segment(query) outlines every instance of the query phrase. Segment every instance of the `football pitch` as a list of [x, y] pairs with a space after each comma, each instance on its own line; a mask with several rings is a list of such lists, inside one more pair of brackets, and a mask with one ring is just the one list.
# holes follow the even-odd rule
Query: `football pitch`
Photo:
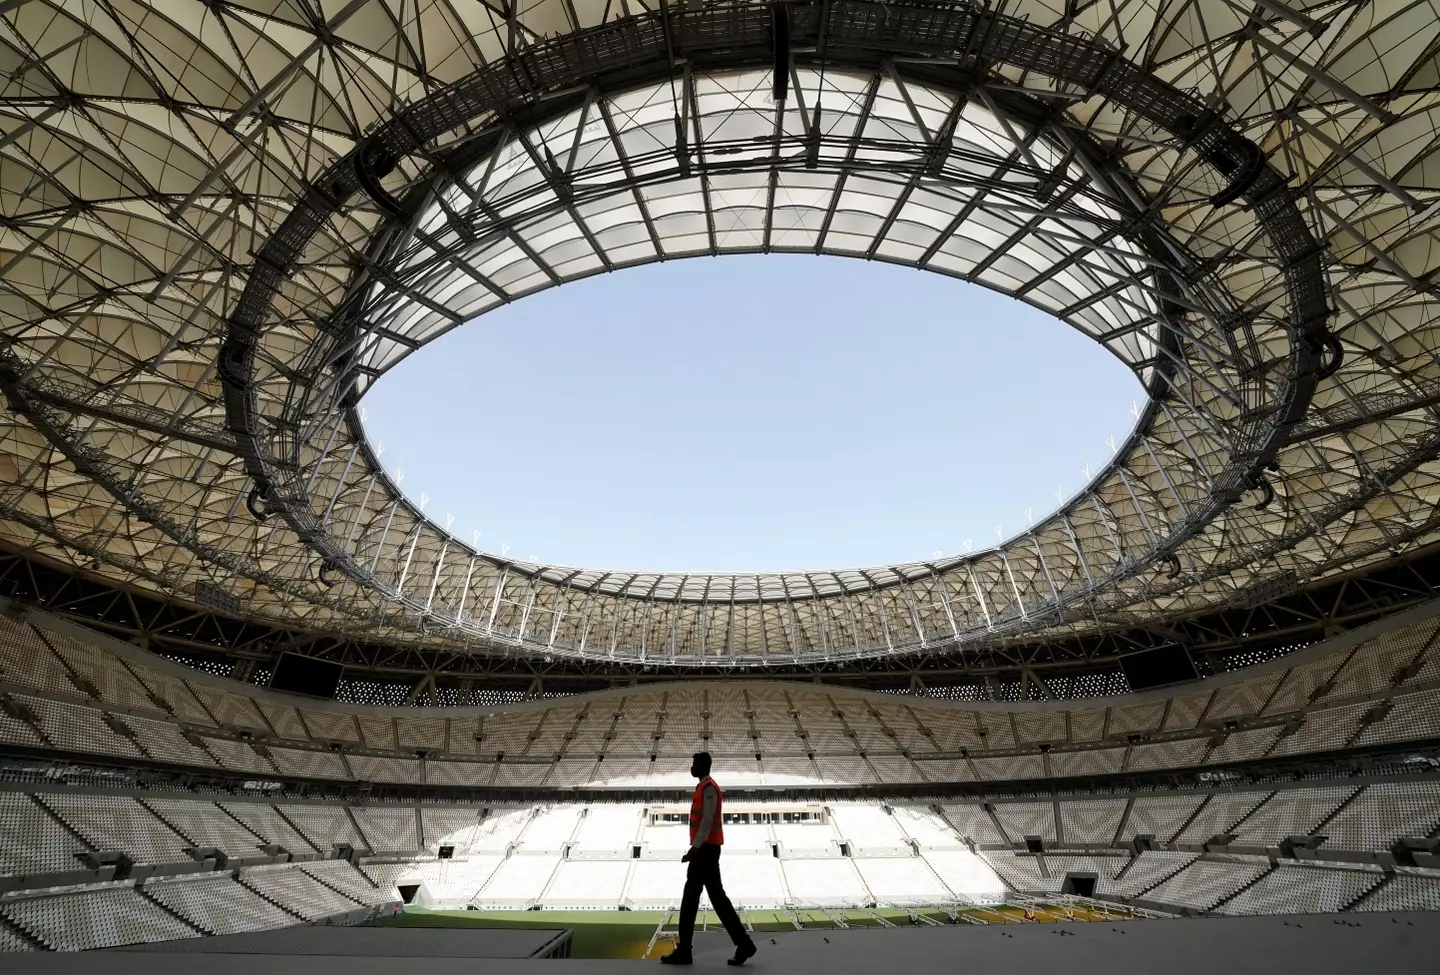
[[[375, 926], [533, 928], [572, 930], [572, 958], [653, 958], [671, 950], [678, 912], [599, 910], [432, 910], [411, 905], [400, 914], [371, 922]], [[841, 909], [749, 910], [744, 912], [756, 936], [797, 930], [896, 926], [1016, 923], [1049, 923], [1120, 919], [1108, 911], [1068, 905], [1029, 904], [968, 907]], [[697, 919], [697, 930], [720, 930], [714, 913], [702, 911]]]

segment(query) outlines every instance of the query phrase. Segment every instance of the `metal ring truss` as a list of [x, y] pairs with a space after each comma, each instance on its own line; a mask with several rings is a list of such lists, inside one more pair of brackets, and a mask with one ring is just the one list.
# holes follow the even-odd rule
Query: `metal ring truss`
[[[723, 4], [639, 14], [519, 45], [449, 84], [424, 84], [321, 168], [291, 156], [298, 179], [256, 172], [262, 192], [235, 185], [209, 202], [217, 227], [244, 205], [255, 213], [249, 266], [205, 265], [206, 237], [156, 265], [144, 303], [183, 323], [133, 371], [95, 378], [60, 351], [81, 325], [51, 331], [52, 306], [4, 346], [0, 376], [15, 411], [61, 455], [55, 464], [115, 502], [71, 504], [61, 522], [35, 509], [33, 488], [6, 498], [7, 530], [180, 593], [198, 583], [242, 593], [250, 611], [390, 639], [684, 665], [765, 665], [861, 657], [1159, 620], [1220, 602], [1273, 573], [1309, 579], [1401, 547], [1433, 530], [1426, 465], [1436, 454], [1434, 361], [1412, 338], [1432, 320], [1427, 286], [1363, 226], [1416, 228], [1423, 200], [1360, 156], [1346, 162], [1400, 202], [1376, 213], [1324, 196], [1310, 167], [1260, 149], [1275, 116], [1235, 117], [1097, 37], [967, 4], [828, 3]], [[1147, 379], [1152, 397], [1135, 433], [1089, 487], [1050, 518], [996, 548], [959, 559], [870, 569], [753, 576], [601, 572], [517, 563], [468, 547], [430, 522], [384, 477], [355, 420], [354, 401], [377, 373], [444, 330], [489, 307], [588, 274], [670, 257], [745, 250], [805, 250], [896, 261], [971, 279], [1037, 304], [1104, 343]], [[1294, 59], [1304, 103], [1322, 112], [1400, 121], [1336, 77]], [[137, 289], [95, 287], [62, 316], [135, 316]], [[280, 94], [272, 79], [233, 112], [231, 132]], [[169, 220], [208, 195], [221, 167], [191, 181]], [[1259, 51], [1294, 19], [1272, 15], [1245, 41]], [[169, 375], [189, 328], [195, 348], [214, 352]], [[1339, 254], [1321, 244], [1338, 224], [1362, 243]], [[117, 509], [150, 543], [118, 546]], [[1342, 145], [1302, 113], [1293, 124], [1338, 151]], [[177, 441], [202, 452], [198, 466], [167, 453]], [[263, 125], [240, 137], [236, 157], [252, 150]], [[215, 318], [225, 308], [224, 334], [190, 324]]]

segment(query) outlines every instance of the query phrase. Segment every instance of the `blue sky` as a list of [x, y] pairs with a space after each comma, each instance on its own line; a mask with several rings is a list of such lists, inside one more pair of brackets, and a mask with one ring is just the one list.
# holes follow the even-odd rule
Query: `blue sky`
[[592, 278], [528, 297], [457, 328], [414, 354], [381, 378], [363, 400], [368, 434], [385, 445], [384, 463], [415, 501], [427, 494], [426, 512], [467, 541], [478, 528], [483, 548], [553, 563], [620, 569], [758, 571], [875, 565], [980, 549], [1027, 526], [1027, 507], [1037, 520], [1084, 484], [1083, 465], [1098, 469], [1135, 422], [1129, 409], [1144, 393], [1128, 369], [1083, 335], [1021, 302], [935, 274], [842, 258], [772, 255], [682, 260]]

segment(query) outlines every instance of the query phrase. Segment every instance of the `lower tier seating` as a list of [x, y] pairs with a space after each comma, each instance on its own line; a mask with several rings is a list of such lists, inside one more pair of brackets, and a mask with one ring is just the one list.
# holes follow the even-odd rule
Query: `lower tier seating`
[[42, 895], [4, 901], [0, 906], [0, 913], [31, 937], [50, 949], [60, 951], [75, 951], [129, 944], [195, 937], [200, 933], [162, 908], [144, 898], [131, 884], [120, 884], [71, 893]]
[[300, 923], [300, 918], [281, 909], [235, 881], [227, 874], [151, 882], [145, 885], [145, 893], [194, 925], [211, 934], [228, 934], [285, 927]]

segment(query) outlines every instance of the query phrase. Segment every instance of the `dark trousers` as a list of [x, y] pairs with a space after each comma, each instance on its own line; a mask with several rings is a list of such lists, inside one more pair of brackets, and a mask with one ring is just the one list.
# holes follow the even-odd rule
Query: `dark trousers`
[[723, 888], [719, 865], [721, 845], [702, 844], [693, 854], [688, 864], [687, 877], [683, 892], [680, 913], [679, 945], [688, 948], [691, 944], [702, 887], [707, 892], [714, 910], [734, 944], [738, 946], [748, 943], [750, 938]]

